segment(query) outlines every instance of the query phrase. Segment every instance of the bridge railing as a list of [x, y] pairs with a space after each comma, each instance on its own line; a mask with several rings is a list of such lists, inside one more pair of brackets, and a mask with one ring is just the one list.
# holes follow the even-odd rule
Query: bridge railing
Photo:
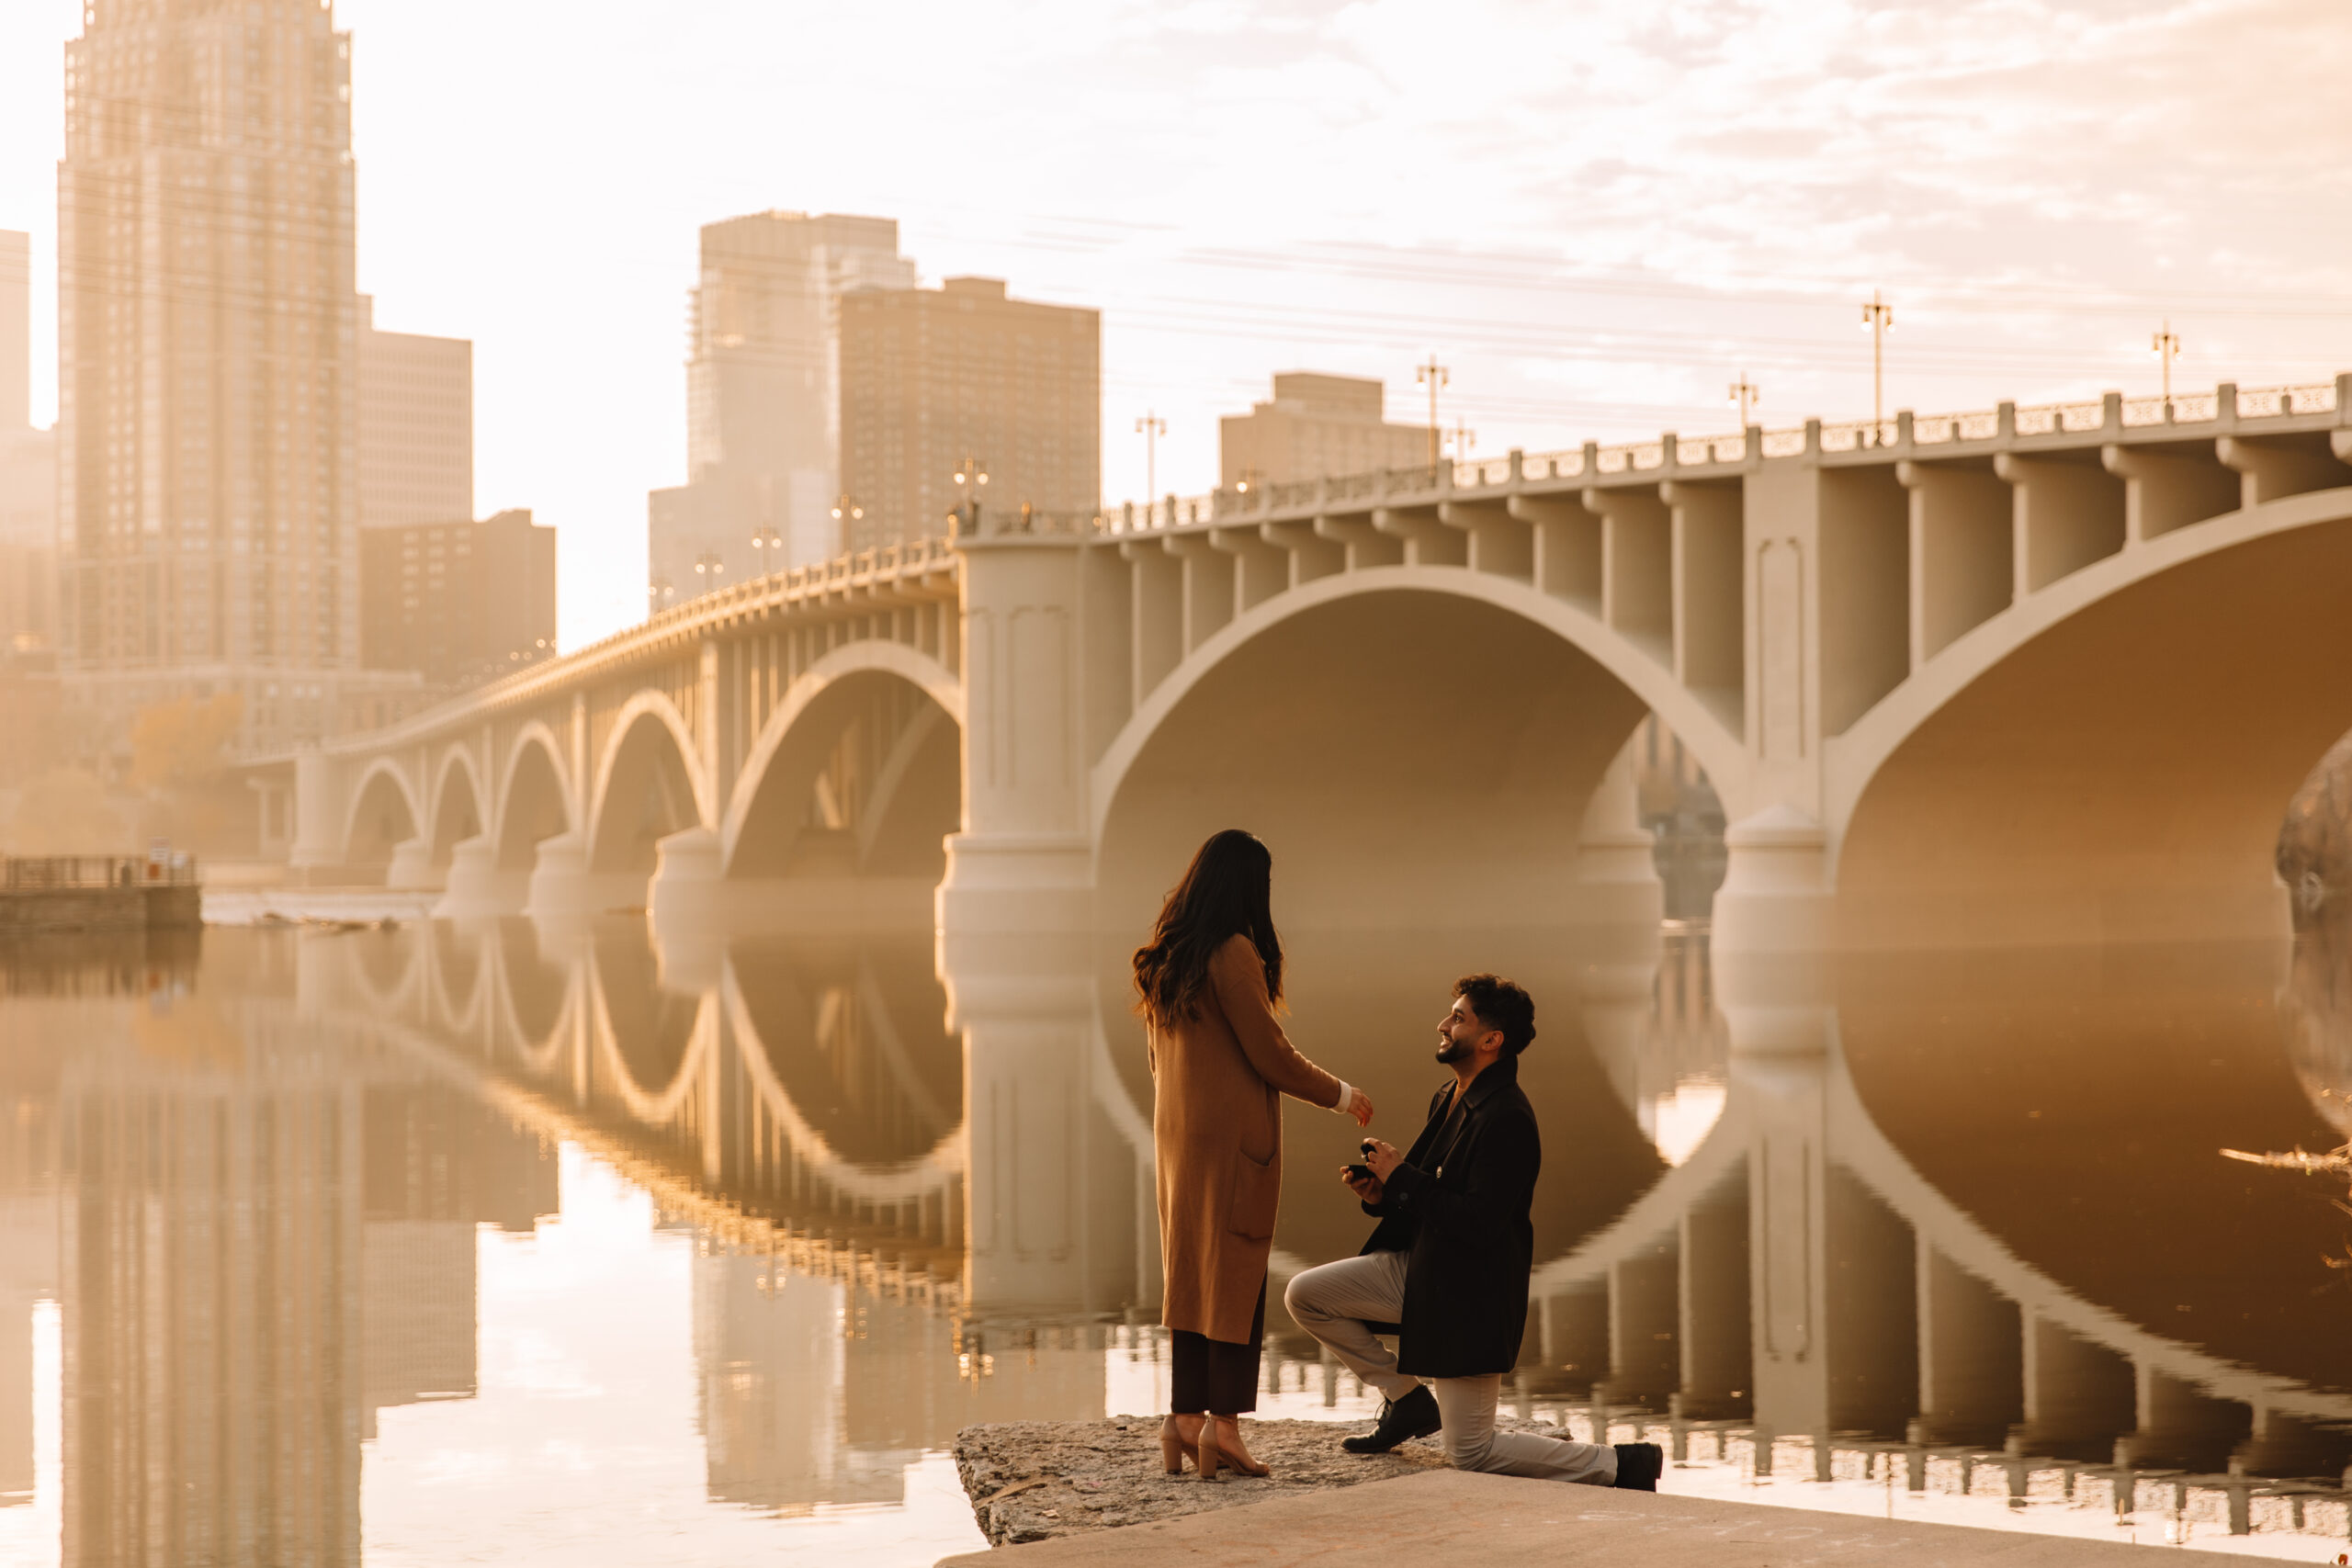
[[162, 857], [109, 855], [84, 856], [0, 856], [0, 890], [10, 892], [50, 891], [140, 886], [191, 886], [199, 882], [198, 870], [194, 857], [183, 853]]
[[2351, 374], [2332, 381], [2247, 389], [2225, 382], [2211, 391], [2126, 399], [2117, 394], [2041, 405], [2002, 404], [1995, 409], [1838, 422], [1811, 421], [1801, 426], [1685, 436], [1668, 432], [1657, 439], [1544, 451], [1516, 451], [1506, 457], [1256, 484], [1122, 504], [1096, 515], [1094, 531], [1113, 535], [1156, 533], [1335, 503], [1357, 503], [1384, 497], [1501, 489], [1512, 485], [1641, 473], [1673, 467], [1723, 465], [1908, 445], [1931, 446], [2169, 424], [2182, 425], [2352, 412]]

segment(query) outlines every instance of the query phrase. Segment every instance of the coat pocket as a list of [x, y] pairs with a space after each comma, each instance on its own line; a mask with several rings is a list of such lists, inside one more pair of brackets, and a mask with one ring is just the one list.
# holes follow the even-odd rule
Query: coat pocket
[[1261, 1163], [1237, 1147], [1233, 1155], [1234, 1184], [1227, 1219], [1227, 1230], [1250, 1241], [1266, 1241], [1272, 1235], [1279, 1204], [1280, 1182], [1279, 1164], [1272, 1156]]

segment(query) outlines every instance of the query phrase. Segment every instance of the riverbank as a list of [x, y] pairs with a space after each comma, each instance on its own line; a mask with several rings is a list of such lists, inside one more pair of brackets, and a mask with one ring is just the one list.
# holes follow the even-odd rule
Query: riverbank
[[194, 866], [188, 862], [119, 856], [7, 857], [0, 857], [0, 940], [58, 934], [193, 929], [201, 923], [201, 897]]
[[[1781, 1507], [1562, 1484], [1431, 1468], [1359, 1484], [1260, 1492], [1253, 1506], [1209, 1505], [1201, 1511], [1125, 1529], [1101, 1529], [942, 1560], [937, 1568], [1127, 1568], [1188, 1562], [1300, 1568], [1373, 1555], [1425, 1568], [1485, 1568], [1490, 1563], [1589, 1561], [1623, 1568], [1772, 1568], [1776, 1564], [1854, 1565], [1912, 1562], [1949, 1568], [2122, 1568], [2143, 1558], [2135, 1546], [1999, 1530], [1805, 1513]], [[2169, 1562], [2216, 1565], [2245, 1561], [2233, 1555], [2169, 1548]], [[1241, 1492], [1238, 1484], [1208, 1485], [1177, 1482], [1200, 1493]]]

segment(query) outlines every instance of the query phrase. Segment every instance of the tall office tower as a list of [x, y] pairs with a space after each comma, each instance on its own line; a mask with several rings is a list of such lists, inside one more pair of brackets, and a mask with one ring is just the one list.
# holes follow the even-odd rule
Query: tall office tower
[[56, 465], [54, 432], [30, 424], [29, 235], [0, 230], [0, 666], [30, 655], [44, 658], [55, 643], [55, 527]]
[[359, 524], [363, 527], [465, 522], [473, 516], [472, 344], [467, 340], [381, 331], [374, 326], [371, 298], [358, 297]]
[[841, 420], [837, 339], [838, 301], [854, 290], [911, 290], [915, 281], [913, 262], [899, 255], [897, 224], [893, 220], [770, 211], [708, 224], [701, 231], [701, 267], [694, 299], [688, 376], [688, 484], [649, 495], [649, 574], [654, 610], [747, 576], [832, 557], [841, 547], [834, 518]]
[[1220, 485], [1227, 490], [1242, 482], [1276, 483], [1426, 465], [1430, 457], [1427, 428], [1385, 423], [1383, 383], [1377, 379], [1295, 371], [1274, 376], [1272, 400], [1254, 404], [1251, 413], [1220, 419]]
[[430, 685], [468, 687], [554, 655], [557, 626], [557, 538], [554, 527], [535, 525], [530, 511], [516, 508], [482, 521], [370, 527], [362, 536], [362, 657], [368, 669], [418, 671]]
[[60, 564], [65, 677], [80, 702], [119, 737], [141, 705], [232, 690], [245, 697], [242, 748], [272, 750], [331, 731], [347, 700], [392, 678], [358, 671], [358, 430], [349, 40], [317, 0], [89, 0], [84, 35], [67, 45], [65, 154], [60, 167]]
[[855, 549], [945, 532], [945, 516], [965, 496], [955, 476], [967, 463], [988, 474], [979, 494], [985, 510], [1002, 516], [1027, 505], [1054, 515], [1092, 515], [1100, 507], [1100, 312], [1012, 299], [1001, 279], [947, 278], [940, 289], [849, 295], [842, 300], [842, 486], [856, 521], [848, 542]]

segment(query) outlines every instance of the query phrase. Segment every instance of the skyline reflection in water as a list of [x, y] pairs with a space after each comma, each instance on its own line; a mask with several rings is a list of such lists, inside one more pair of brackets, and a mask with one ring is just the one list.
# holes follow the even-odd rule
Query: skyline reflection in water
[[[0, 1019], [1, 1559], [81, 1563], [498, 1560], [699, 1561], [731, 1549], [924, 1563], [978, 1540], [944, 1451], [966, 1424], [1152, 1411], [1160, 1402], [1147, 1078], [1115, 942], [1055, 973], [935, 975], [931, 933], [657, 946], [638, 920], [560, 934], [523, 922], [345, 932], [215, 930], [184, 944], [63, 944], [13, 954]], [[2179, 1533], [2298, 1556], [2350, 1529], [2341, 1491], [2352, 1404], [2343, 1219], [2319, 1182], [2220, 1160], [2219, 1148], [2326, 1148], [2345, 1137], [2343, 944], [2317, 938], [2299, 951], [1966, 955], [1854, 964], [1806, 998], [1819, 1038], [1759, 1050], [1716, 1008], [1702, 943], [1600, 963], [1521, 939], [1445, 932], [1411, 943], [1306, 931], [1291, 943], [1291, 1007], [1299, 1044], [1374, 1095], [1390, 1136], [1410, 1129], [1435, 1078], [1430, 1032], [1454, 973], [1503, 967], [1537, 995], [1541, 1032], [1523, 1072], [1545, 1130], [1535, 1305], [1515, 1393], [1521, 1414], [1679, 1443], [1679, 1488], [2153, 1540]], [[1276, 1276], [1360, 1246], [1366, 1224], [1328, 1171], [1349, 1156], [1351, 1122], [1292, 1104]], [[1264, 1416], [1362, 1412], [1363, 1393], [1283, 1321], [1271, 1324]]]

